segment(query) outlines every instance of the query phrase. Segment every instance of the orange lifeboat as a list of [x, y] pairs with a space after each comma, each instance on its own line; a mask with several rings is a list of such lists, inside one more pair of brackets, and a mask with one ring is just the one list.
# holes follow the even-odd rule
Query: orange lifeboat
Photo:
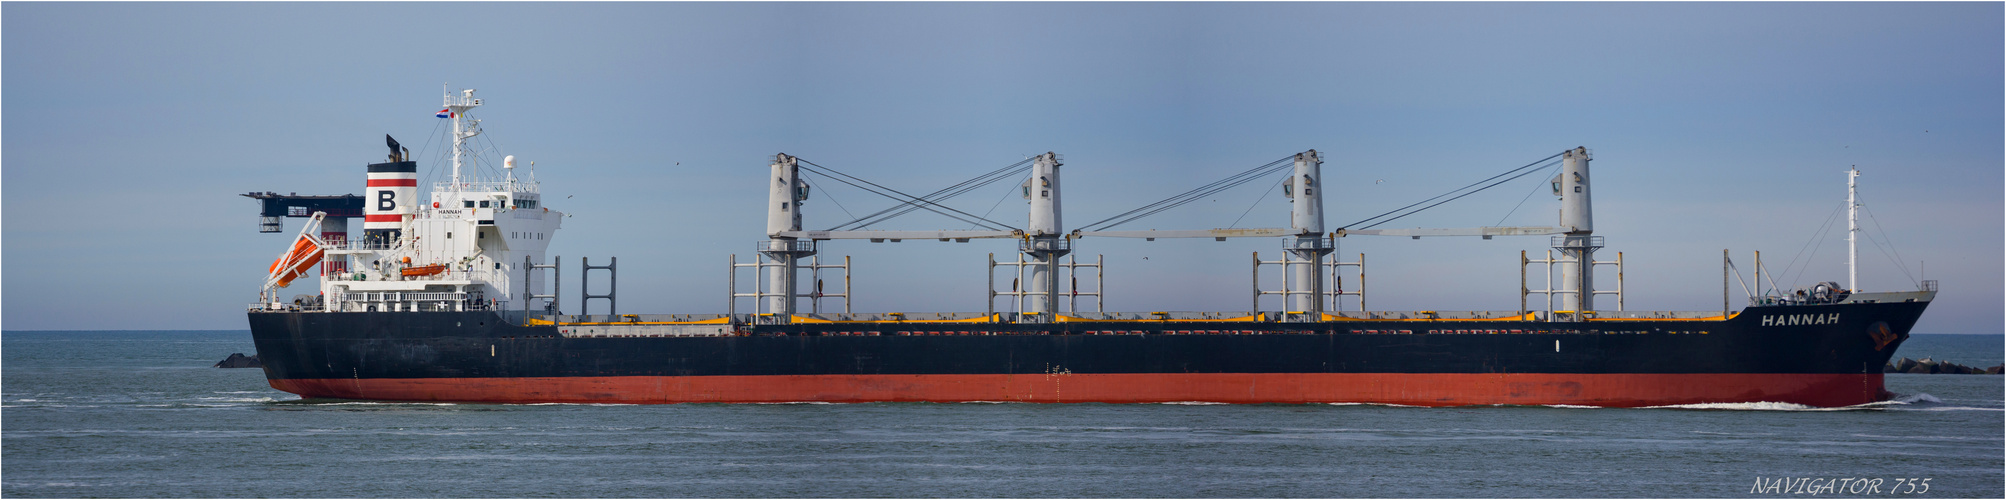
[[407, 277], [430, 276], [442, 273], [447, 270], [447, 266], [443, 264], [433, 264], [431, 265], [409, 267], [405, 268], [400, 271], [401, 275]]
[[293, 280], [305, 275], [322, 259], [323, 253], [318, 245], [306, 237], [301, 236], [287, 253], [269, 266], [268, 273], [273, 276], [277, 276], [277, 286], [282, 288], [288, 286]]

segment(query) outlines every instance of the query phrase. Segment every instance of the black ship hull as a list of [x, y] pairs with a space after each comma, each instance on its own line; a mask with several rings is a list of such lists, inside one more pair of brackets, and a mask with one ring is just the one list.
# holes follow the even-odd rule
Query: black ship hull
[[1308, 323], [1189, 321], [1090, 321], [1041, 324], [882, 322], [743, 326], [727, 337], [580, 337], [561, 325], [519, 325], [494, 312], [251, 312], [249, 321], [271, 386], [310, 398], [521, 403], [552, 402], [582, 403], [960, 401], [1100, 402], [1373, 403], [1420, 405], [1537, 404], [1632, 406], [1765, 401], [1839, 407], [1885, 399], [1881, 371], [1929, 302], [1752, 307], [1725, 320], [1600, 320], [1572, 322], [1497, 320], [1361, 320]]

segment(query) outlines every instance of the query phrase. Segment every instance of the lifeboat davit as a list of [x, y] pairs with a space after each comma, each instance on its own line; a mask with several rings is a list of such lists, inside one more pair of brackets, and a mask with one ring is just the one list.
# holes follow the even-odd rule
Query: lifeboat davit
[[268, 270], [271, 276], [277, 276], [276, 284], [279, 288], [287, 287], [293, 280], [305, 275], [317, 264], [322, 260], [323, 253], [319, 245], [302, 235], [285, 255], [272, 263]]
[[402, 276], [409, 277], [428, 276], [440, 274], [446, 270], [447, 266], [443, 264], [433, 264], [430, 265], [403, 268], [400, 272]]

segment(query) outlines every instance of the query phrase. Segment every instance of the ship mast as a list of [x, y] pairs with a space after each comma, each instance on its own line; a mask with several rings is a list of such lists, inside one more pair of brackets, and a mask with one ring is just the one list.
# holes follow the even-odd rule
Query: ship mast
[[453, 147], [451, 183], [457, 188], [463, 183], [462, 170], [464, 158], [475, 154], [467, 140], [480, 134], [479, 121], [466, 116], [466, 112], [481, 105], [481, 100], [471, 97], [476, 89], [463, 89], [460, 96], [454, 96], [450, 90], [446, 90], [444, 96], [444, 104], [451, 114], [449, 116], [453, 123]]
[[1857, 237], [1859, 230], [1857, 211], [1858, 206], [1856, 192], [1856, 180], [1860, 173], [1855, 167], [1848, 171], [1848, 200], [1849, 232], [1847, 240], [1849, 249], [1848, 262], [1848, 288], [1856, 292], [1860, 289], [1857, 278]]

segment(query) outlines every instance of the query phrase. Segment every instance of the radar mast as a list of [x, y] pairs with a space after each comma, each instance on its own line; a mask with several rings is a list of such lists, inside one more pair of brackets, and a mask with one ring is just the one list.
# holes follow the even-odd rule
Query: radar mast
[[457, 97], [449, 90], [444, 91], [444, 105], [449, 113], [448, 117], [453, 122], [453, 149], [451, 182], [456, 189], [466, 182], [462, 179], [462, 167], [466, 157], [477, 154], [466, 141], [480, 134], [479, 120], [470, 118], [466, 112], [482, 104], [481, 99], [472, 97], [476, 89], [463, 89]]

